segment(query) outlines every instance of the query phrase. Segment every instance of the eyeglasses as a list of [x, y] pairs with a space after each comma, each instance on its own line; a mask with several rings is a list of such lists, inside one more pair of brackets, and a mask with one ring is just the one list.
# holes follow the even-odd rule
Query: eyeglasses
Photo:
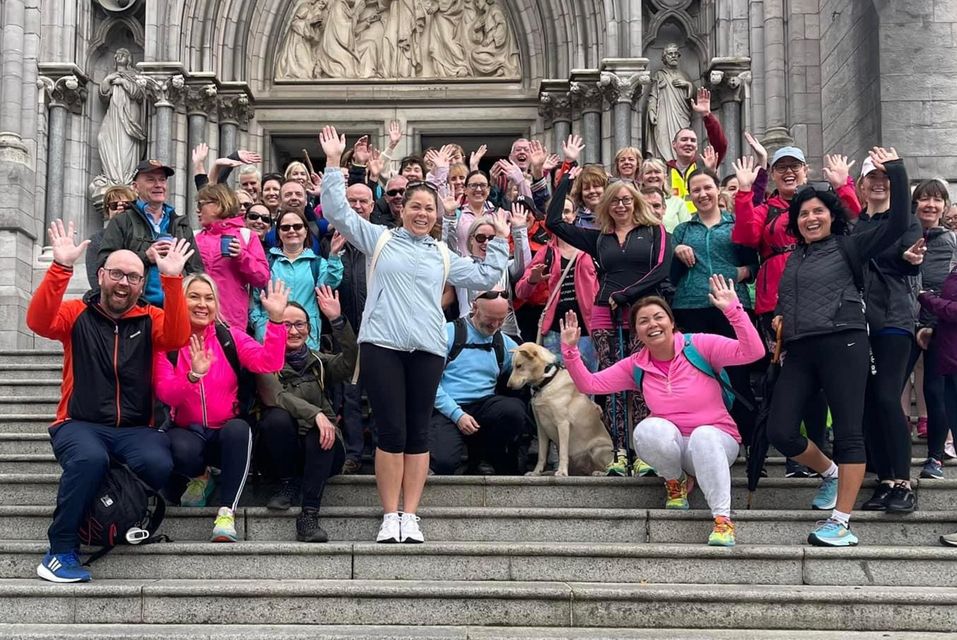
[[613, 198], [610, 204], [615, 205], [632, 206], [634, 202], [633, 197], [621, 197], [617, 198]]
[[120, 282], [125, 278], [131, 286], [135, 286], [142, 282], [144, 278], [143, 274], [135, 273], [136, 272], [128, 273], [118, 269], [105, 269], [106, 272], [110, 279], [115, 282]]
[[200, 209], [205, 206], [210, 204], [214, 204], [214, 202], [213, 201], [205, 200], [201, 200], [197, 202], [197, 208]]
[[778, 174], [782, 175], [789, 172], [797, 174], [796, 173], [805, 166], [803, 163], [789, 163], [785, 164], [779, 163], [772, 166], [772, 171]]
[[485, 243], [493, 239], [494, 237], [493, 235], [479, 234], [475, 234], [474, 239], [478, 244]]
[[294, 322], [285, 322], [283, 323], [287, 331], [293, 329], [298, 332], [302, 332], [308, 327], [308, 323], [304, 321], [298, 321]]
[[390, 197], [402, 196], [405, 192], [404, 187], [399, 189], [393, 189], [386, 191], [386, 195]]
[[133, 204], [128, 201], [116, 201], [118, 202], [113, 202], [107, 205], [107, 209], [113, 211], [122, 211], [127, 209]]
[[498, 298], [508, 299], [508, 293], [503, 290], [498, 290], [494, 291], [487, 291], [480, 294], [475, 299], [494, 300]]
[[268, 214], [246, 213], [245, 219], [249, 221], [258, 221], [269, 222], [270, 218]]
[[477, 191], [487, 190], [490, 186], [486, 183], [474, 183], [472, 184], [466, 184], [466, 188]]
[[295, 223], [293, 224], [283, 224], [279, 225], [280, 231], [284, 232], [293, 231], [297, 231], [295, 232], [301, 231], [305, 226], [301, 223]]
[[239, 204], [239, 207], [244, 210], [247, 210], [252, 207], [254, 203], [250, 202], [243, 202]]

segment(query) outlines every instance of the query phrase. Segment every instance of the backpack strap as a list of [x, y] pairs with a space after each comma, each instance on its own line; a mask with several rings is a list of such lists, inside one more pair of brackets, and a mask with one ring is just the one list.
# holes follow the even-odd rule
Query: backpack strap
[[220, 322], [216, 322], [215, 327], [216, 337], [223, 351], [226, 358], [234, 372], [238, 380], [242, 370], [235, 341], [228, 327], [224, 324]]
[[443, 283], [447, 283], [451, 265], [450, 249], [446, 243], [438, 240], [437, 245], [443, 261], [444, 272]]
[[692, 339], [692, 334], [684, 334], [684, 347], [683, 352], [687, 360], [697, 369], [717, 381], [721, 386], [728, 410], [735, 400], [741, 402], [744, 407], [751, 411], [754, 409], [753, 405], [740, 394], [730, 383], [726, 378], [726, 374], [722, 369], [716, 372], [708, 360], [702, 356], [693, 344]]
[[369, 268], [367, 274], [367, 290], [371, 290], [372, 283], [377, 266], [378, 261], [382, 251], [387, 243], [392, 239], [393, 235], [392, 230], [386, 229], [378, 238], [372, 254], [370, 258]]
[[505, 355], [504, 339], [500, 330], [493, 334], [492, 342], [493, 348], [495, 353], [498, 367], [500, 372], [504, 369]]
[[447, 360], [446, 364], [450, 363], [457, 358], [463, 349], [467, 338], [467, 328], [465, 318], [460, 317], [453, 321], [454, 336], [452, 345], [447, 355]]

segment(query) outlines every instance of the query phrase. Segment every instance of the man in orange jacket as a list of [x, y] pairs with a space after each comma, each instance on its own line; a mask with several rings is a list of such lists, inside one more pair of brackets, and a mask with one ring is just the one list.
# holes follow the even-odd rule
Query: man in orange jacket
[[28, 306], [27, 326], [40, 336], [62, 342], [64, 349], [62, 395], [55, 420], [49, 429], [54, 454], [63, 469], [53, 521], [49, 529], [50, 550], [36, 570], [39, 577], [54, 582], [87, 582], [91, 574], [80, 565], [77, 555], [81, 520], [108, 470], [111, 457], [123, 462], [146, 483], [157, 490], [165, 484], [173, 466], [167, 436], [153, 428], [152, 354], [184, 347], [191, 333], [180, 273], [193, 252], [186, 240], [176, 240], [170, 250], [156, 262], [165, 296], [165, 310], [139, 301], [144, 288], [144, 264], [135, 253], [123, 249], [111, 253], [97, 273], [100, 292], [90, 292], [81, 300], [63, 300], [75, 263], [90, 242], [75, 243], [73, 222], [65, 232], [62, 221], [56, 220], [49, 229], [54, 261]]

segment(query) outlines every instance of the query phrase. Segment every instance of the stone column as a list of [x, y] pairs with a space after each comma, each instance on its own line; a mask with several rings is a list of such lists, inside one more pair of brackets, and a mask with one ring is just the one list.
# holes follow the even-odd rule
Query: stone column
[[173, 120], [175, 111], [183, 96], [186, 84], [184, 67], [180, 63], [158, 62], [142, 62], [137, 65], [138, 70], [147, 77], [154, 109], [153, 114], [155, 131], [148, 141], [148, 157], [172, 166], [175, 162], [173, 155]]
[[569, 91], [569, 82], [565, 80], [546, 79], [541, 82], [539, 98], [539, 112], [546, 124], [551, 123], [553, 138], [553, 147], [549, 147], [549, 151], [561, 155], [562, 144], [571, 133], [571, 124], [572, 106]]
[[245, 83], [225, 83], [218, 97], [219, 141], [220, 155], [224, 156], [235, 151], [240, 148], [239, 129], [248, 123], [248, 116], [250, 104], [249, 96], [244, 92], [235, 92], [246, 87], [235, 87], [226, 85], [241, 84]]
[[[188, 154], [199, 144], [207, 141], [207, 126], [210, 116], [216, 113], [217, 106], [216, 101], [218, 90], [216, 84], [210, 82], [194, 83], [196, 84], [187, 83], [185, 98], [185, 103], [187, 111], [187, 148]], [[195, 184], [192, 179], [187, 179], [186, 208], [191, 209], [195, 201], [196, 191]], [[191, 167], [191, 161], [187, 160], [180, 165]]]
[[585, 146], [583, 153], [583, 163], [600, 163], [602, 159], [602, 153], [601, 118], [604, 101], [599, 85], [600, 72], [596, 70], [572, 70], [570, 85], [570, 93], [573, 108], [582, 114], [582, 136]]
[[724, 173], [730, 172], [732, 162], [743, 154], [744, 145], [742, 124], [746, 99], [746, 90], [750, 80], [750, 57], [719, 57], [711, 59], [708, 69], [708, 83], [713, 96], [712, 100], [720, 105], [719, 118], [728, 140], [728, 150], [719, 169]]
[[[80, 114], [87, 97], [87, 79], [72, 65], [59, 65], [55, 69], [43, 68], [49, 65], [40, 65], [41, 72], [52, 74], [40, 76], [39, 83], [45, 91], [49, 100], [48, 113], [46, 195], [43, 229], [47, 229], [54, 219], [65, 218], [73, 220], [78, 233], [82, 235], [86, 227], [83, 210], [74, 212], [67, 218], [64, 208], [65, 162], [66, 157], [67, 119], [68, 113]], [[49, 245], [44, 244], [40, 260], [52, 260], [52, 251]], [[78, 74], [60, 75], [53, 75], [59, 70], [74, 70]]]
[[772, 154], [774, 149], [793, 143], [788, 127], [787, 116], [787, 80], [784, 0], [764, 0], [765, 110], [766, 132], [764, 143]]
[[614, 146], [616, 150], [629, 146], [640, 146], [632, 142], [632, 127], [634, 108], [639, 101], [643, 87], [651, 81], [648, 71], [648, 60], [643, 58], [634, 59], [602, 59], [599, 83], [605, 98], [613, 107]]

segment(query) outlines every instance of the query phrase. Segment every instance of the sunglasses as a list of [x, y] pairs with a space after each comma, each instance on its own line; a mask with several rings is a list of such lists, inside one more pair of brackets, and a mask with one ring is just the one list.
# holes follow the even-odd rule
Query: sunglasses
[[422, 187], [426, 188], [433, 192], [437, 193], [436, 187], [426, 181], [416, 181], [412, 182], [409, 182], [406, 187], [406, 190]]
[[498, 299], [496, 298], [508, 299], [508, 293], [503, 290], [498, 290], [496, 291], [490, 291], [484, 292], [475, 297], [477, 299], [492, 300]]
[[247, 210], [252, 207], [254, 203], [248, 202], [242, 202], [244, 203], [240, 203], [239, 207], [244, 210]]
[[114, 202], [107, 205], [107, 209], [113, 211], [122, 211], [127, 209], [131, 207], [133, 203], [126, 201], [121, 201], [117, 202]]
[[257, 221], [270, 222], [270, 216], [267, 214], [247, 213], [244, 218], [249, 221]]
[[808, 191], [836, 193], [835, 192], [832, 185], [826, 181], [811, 181], [801, 186], [796, 190], [795, 195]]
[[280, 231], [285, 232], [292, 231], [296, 231], [296, 232], [300, 231], [304, 228], [304, 224], [300, 223], [296, 223], [292, 224], [285, 224], [279, 225]]
[[493, 239], [494, 237], [493, 235], [477, 234], [474, 236], [474, 240], [478, 243], [485, 243]]
[[404, 187], [399, 189], [393, 189], [386, 191], [386, 195], [390, 197], [394, 197], [404, 195], [405, 191]]

